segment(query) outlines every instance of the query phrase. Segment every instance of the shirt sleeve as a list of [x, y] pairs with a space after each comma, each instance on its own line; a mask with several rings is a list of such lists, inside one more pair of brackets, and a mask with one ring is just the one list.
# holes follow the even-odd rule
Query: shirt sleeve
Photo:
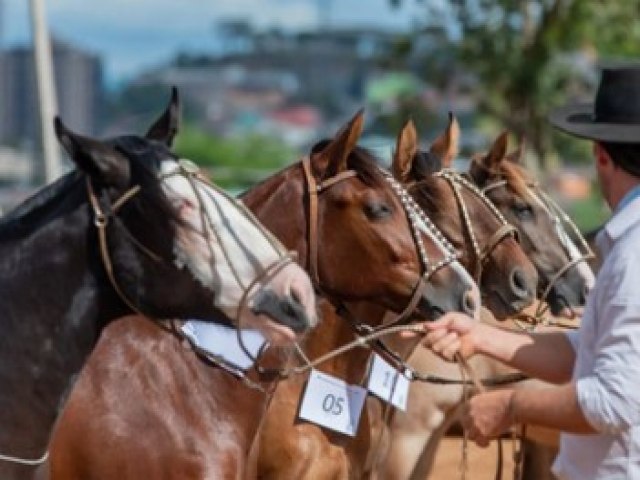
[[602, 305], [598, 310], [597, 339], [594, 348], [596, 356], [592, 373], [577, 380], [576, 387], [578, 402], [587, 421], [599, 432], [613, 434], [627, 430], [630, 426], [640, 424], [640, 299], [628, 294], [624, 274], [615, 279], [611, 284], [610, 292], [604, 292]]
[[576, 352], [578, 351], [580, 334], [578, 329], [574, 330], [566, 330], [564, 333], [567, 339], [571, 345], [575, 353]]

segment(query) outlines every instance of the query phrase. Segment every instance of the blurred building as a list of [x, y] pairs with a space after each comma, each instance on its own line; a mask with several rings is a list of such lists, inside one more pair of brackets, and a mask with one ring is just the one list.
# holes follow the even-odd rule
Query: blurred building
[[[68, 126], [87, 134], [95, 134], [99, 131], [104, 100], [102, 70], [102, 64], [99, 57], [62, 42], [54, 41], [52, 47], [58, 105], [60, 115]], [[0, 143], [15, 145], [33, 145], [38, 143], [39, 133], [37, 98], [33, 52], [31, 46], [20, 46], [0, 52], [0, 139]]]

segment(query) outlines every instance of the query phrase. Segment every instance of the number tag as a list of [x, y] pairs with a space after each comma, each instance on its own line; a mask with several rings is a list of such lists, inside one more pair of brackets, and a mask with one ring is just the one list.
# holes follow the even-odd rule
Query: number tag
[[310, 374], [300, 409], [299, 417], [332, 430], [352, 436], [356, 435], [358, 425], [361, 413], [367, 393], [366, 389], [356, 385], [350, 385], [340, 379], [313, 369]]
[[372, 357], [372, 362], [367, 386], [369, 391], [402, 411], [406, 411], [407, 405], [410, 382], [406, 377], [378, 355], [374, 354]]
[[[253, 365], [253, 359], [248, 356], [239, 344], [237, 329], [199, 320], [188, 320], [182, 327], [182, 332], [198, 347], [204, 350], [214, 357], [218, 357], [240, 371], [244, 371]], [[264, 338], [257, 330], [241, 330], [240, 334], [245, 347], [254, 358], [266, 342]]]

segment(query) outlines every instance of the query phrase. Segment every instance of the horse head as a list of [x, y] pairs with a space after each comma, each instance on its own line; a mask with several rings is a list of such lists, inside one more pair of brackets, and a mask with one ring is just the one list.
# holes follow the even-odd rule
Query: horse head
[[314, 294], [308, 276], [291, 258], [282, 245], [239, 203], [207, 180], [191, 161], [178, 158], [169, 149], [177, 131], [179, 106], [175, 88], [169, 106], [145, 136], [121, 136], [102, 141], [72, 133], [58, 118], [55, 125], [58, 138], [84, 178], [90, 201], [87, 210], [99, 232], [96, 239], [107, 275], [125, 310], [133, 310], [154, 318], [219, 318], [222, 311], [227, 317], [221, 321], [237, 326], [258, 328], [271, 342], [290, 340], [316, 323]]
[[533, 301], [536, 289], [537, 275], [534, 267], [520, 247], [514, 235], [514, 230], [485, 196], [463, 176], [450, 168], [458, 152], [459, 127], [455, 117], [451, 114], [449, 125], [443, 134], [435, 140], [428, 151], [420, 151], [418, 144], [418, 138], [413, 122], [407, 122], [399, 134], [392, 164], [392, 171], [431, 218], [461, 255], [461, 262], [475, 278], [479, 285], [487, 306], [497, 317], [504, 317], [520, 311]]
[[310, 242], [316, 242], [317, 253], [311, 253], [311, 263], [317, 260], [315, 279], [322, 290], [346, 300], [371, 300], [388, 309], [408, 315], [414, 306], [426, 317], [432, 318], [445, 311], [460, 310], [474, 314], [480, 303], [474, 299], [478, 288], [456, 261], [454, 253], [441, 234], [394, 179], [380, 168], [372, 154], [356, 145], [362, 131], [363, 115], [361, 110], [333, 138], [316, 144], [311, 151], [307, 183], [311, 191], [311, 202], [317, 201], [317, 218], [308, 222], [317, 224], [317, 232], [309, 235]]
[[594, 283], [594, 275], [585, 260], [591, 253], [580, 233], [562, 210], [538, 185], [519, 163], [523, 153], [523, 147], [507, 155], [508, 135], [504, 131], [494, 142], [487, 154], [474, 156], [468, 173], [477, 186], [482, 189], [512, 225], [518, 229], [522, 247], [537, 269], [539, 276], [538, 290], [543, 300], [547, 301], [554, 315], [565, 312], [571, 315], [571, 309], [584, 305], [587, 293]]

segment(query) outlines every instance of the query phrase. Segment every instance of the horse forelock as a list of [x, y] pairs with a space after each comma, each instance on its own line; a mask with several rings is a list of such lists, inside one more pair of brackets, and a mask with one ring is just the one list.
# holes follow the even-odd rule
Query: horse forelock
[[528, 185], [532, 183], [532, 180], [528, 173], [521, 167], [510, 161], [503, 160], [500, 164], [500, 174], [507, 183], [507, 184], [516, 194], [522, 198], [526, 198], [530, 196]]

